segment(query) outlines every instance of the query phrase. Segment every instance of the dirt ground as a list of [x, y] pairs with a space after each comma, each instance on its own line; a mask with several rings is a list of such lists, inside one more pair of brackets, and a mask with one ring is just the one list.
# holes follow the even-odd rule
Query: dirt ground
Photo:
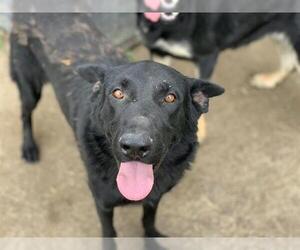
[[[223, 52], [212, 80], [223, 85], [226, 89], [225, 95], [212, 101], [210, 112], [207, 117], [208, 123], [208, 138], [199, 151], [193, 167], [178, 186], [164, 197], [159, 210], [157, 225], [161, 231], [172, 236], [300, 236], [300, 115], [300, 76], [296, 73], [291, 74], [280, 86], [273, 90], [259, 90], [249, 86], [249, 79], [256, 72], [273, 70], [278, 65], [277, 50], [268, 39], [237, 50]], [[86, 183], [86, 177], [72, 133], [60, 111], [50, 85], [44, 88], [43, 97], [34, 114], [34, 131], [41, 150], [41, 160], [38, 164], [30, 165], [23, 162], [20, 157], [21, 134], [20, 113], [20, 104], [16, 87], [8, 77], [7, 48], [2, 48], [0, 54], [0, 236], [43, 236], [47, 237], [82, 236], [86, 237], [99, 236], [100, 227], [93, 202]], [[136, 205], [116, 209], [115, 225], [120, 236], [142, 236], [142, 231], [140, 220], [142, 209]], [[194, 69], [190, 64], [175, 62], [178, 68], [191, 74]], [[133, 53], [138, 58], [145, 58], [145, 51], [141, 48]]]

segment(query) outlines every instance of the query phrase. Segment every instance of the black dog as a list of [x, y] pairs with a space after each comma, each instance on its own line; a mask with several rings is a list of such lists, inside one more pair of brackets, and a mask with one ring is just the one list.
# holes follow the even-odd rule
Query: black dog
[[[252, 80], [252, 84], [258, 87], [267, 88], [271, 88], [281, 81], [294, 69], [299, 69], [298, 61], [300, 54], [300, 14], [290, 13], [184, 13], [163, 13], [151, 12], [138, 15], [138, 25], [145, 40], [146, 45], [155, 53], [162, 55], [169, 54], [179, 57], [188, 58], [194, 61], [199, 67], [202, 78], [206, 79], [210, 78], [214, 69], [219, 53], [228, 48], [234, 48], [245, 45], [266, 35], [271, 35], [280, 46], [281, 52], [281, 62], [280, 69], [274, 72], [262, 74], [257, 74]], [[171, 7], [175, 8], [179, 1], [177, 0], [169, 0]], [[169, 7], [168, 11], [172, 11]]]
[[31, 125], [32, 112], [40, 99], [42, 86], [47, 80], [51, 81], [61, 108], [76, 137], [83, 160], [86, 166], [90, 188], [95, 200], [98, 213], [102, 224], [103, 236], [108, 237], [117, 236], [113, 226], [113, 208], [118, 205], [125, 204], [131, 201], [142, 201], [144, 208], [143, 224], [146, 236], [160, 236], [154, 225], [157, 206], [163, 194], [171, 189], [183, 175], [193, 158], [197, 143], [196, 136], [197, 120], [201, 114], [208, 111], [208, 98], [223, 94], [223, 88], [211, 83], [186, 77], [171, 68], [152, 62], [128, 63], [119, 50], [114, 49], [94, 25], [86, 14], [15, 14], [13, 31], [11, 35], [11, 75], [19, 87], [22, 101], [22, 113], [24, 141], [22, 151], [24, 159], [30, 162], [37, 161], [39, 157], [38, 148], [33, 137]]

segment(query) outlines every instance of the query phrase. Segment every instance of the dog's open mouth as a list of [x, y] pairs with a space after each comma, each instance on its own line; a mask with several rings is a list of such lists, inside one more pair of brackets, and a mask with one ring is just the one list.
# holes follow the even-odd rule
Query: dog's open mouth
[[117, 185], [120, 192], [126, 199], [134, 201], [138, 201], [142, 200], [147, 197], [147, 195], [151, 192], [154, 182], [154, 173], [153, 165], [147, 164], [141, 162], [135, 161], [128, 162], [121, 162], [119, 170], [117, 177]]

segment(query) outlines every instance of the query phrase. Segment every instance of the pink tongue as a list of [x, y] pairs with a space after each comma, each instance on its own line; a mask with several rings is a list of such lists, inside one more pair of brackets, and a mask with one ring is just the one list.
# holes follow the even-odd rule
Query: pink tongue
[[158, 22], [160, 18], [161, 14], [162, 13], [156, 12], [145, 12], [144, 14], [145, 18], [154, 23]]
[[143, 199], [151, 192], [154, 182], [153, 167], [154, 166], [140, 162], [131, 161], [133, 162], [125, 162], [121, 163], [117, 177], [117, 185], [120, 192], [126, 199], [134, 201], [138, 201]]

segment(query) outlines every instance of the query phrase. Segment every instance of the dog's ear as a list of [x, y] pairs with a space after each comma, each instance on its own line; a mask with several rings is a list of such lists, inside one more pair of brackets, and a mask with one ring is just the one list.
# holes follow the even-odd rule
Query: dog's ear
[[191, 93], [192, 101], [197, 110], [201, 112], [202, 113], [206, 113], [208, 112], [209, 102], [209, 98], [213, 97], [218, 96], [224, 93], [224, 88], [216, 84], [201, 80], [195, 79], [190, 79], [191, 85]]
[[107, 66], [106, 65], [98, 64], [84, 64], [86, 65], [81, 65], [76, 68], [77, 73], [84, 79], [88, 82], [93, 84], [98, 83], [102, 83], [104, 78], [105, 72], [107, 70]]

